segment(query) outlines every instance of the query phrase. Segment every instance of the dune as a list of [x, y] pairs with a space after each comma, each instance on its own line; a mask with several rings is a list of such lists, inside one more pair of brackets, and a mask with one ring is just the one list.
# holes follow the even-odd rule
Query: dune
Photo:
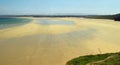
[[102, 53], [118, 52], [120, 48], [119, 46], [120, 44], [120, 23], [112, 20], [100, 19], [96, 19], [78, 18], [45, 18], [43, 19], [58, 20], [65, 20], [62, 22], [67, 21], [71, 21], [75, 24], [69, 25], [56, 24], [52, 25], [46, 25], [35, 23], [44, 18], [33, 18], [33, 21], [25, 25], [11, 28], [0, 30], [0, 65], [65, 65], [67, 61], [71, 59], [79, 56], [92, 54], [96, 54], [100, 53], [99, 50]]

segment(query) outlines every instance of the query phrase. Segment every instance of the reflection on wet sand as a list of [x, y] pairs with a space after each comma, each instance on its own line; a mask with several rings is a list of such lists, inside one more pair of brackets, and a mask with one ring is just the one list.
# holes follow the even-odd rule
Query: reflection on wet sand
[[[35, 21], [29, 24], [27, 24], [23, 26], [1, 31], [0, 32], [0, 33], [4, 35], [0, 35], [0, 65], [65, 65], [65, 63], [69, 60], [73, 58], [81, 55], [94, 54], [99, 53], [98, 50], [99, 47], [103, 53], [110, 52], [115, 52], [120, 50], [118, 49], [120, 49], [118, 45], [120, 45], [119, 43], [120, 43], [119, 39], [120, 37], [119, 32], [120, 34], [120, 28], [118, 28], [120, 24], [117, 23], [117, 22], [106, 20], [87, 19], [77, 18], [59, 18], [62, 20], [70, 20], [74, 22], [76, 24], [72, 25], [58, 25], [58, 24], [46, 26], [48, 25], [37, 25], [35, 22]], [[20, 32], [18, 35], [18, 30], [19, 28], [19, 32], [22, 30], [21, 34]], [[27, 28], [29, 25], [31, 29]], [[115, 33], [114, 34], [114, 35], [111, 34]], [[8, 36], [5, 35], [7, 34]], [[116, 24], [118, 25], [115, 25]], [[10, 33], [12, 34], [9, 34]], [[20, 34], [22, 35], [19, 35]]]

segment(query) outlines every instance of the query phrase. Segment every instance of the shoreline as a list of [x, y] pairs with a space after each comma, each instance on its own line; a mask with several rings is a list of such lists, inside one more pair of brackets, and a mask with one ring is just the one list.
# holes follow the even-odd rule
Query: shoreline
[[[46, 65], [50, 64], [51, 65], [65, 65], [67, 61], [73, 58], [80, 56], [92, 54], [99, 54], [98, 48], [99, 49], [103, 52], [101, 53], [119, 52], [120, 47], [119, 46], [120, 40], [119, 42], [120, 37], [119, 32], [120, 34], [120, 24], [119, 22], [115, 22], [111, 20], [97, 19], [93, 19], [75, 18], [53, 18], [50, 20], [63, 20], [72, 21], [76, 24], [72, 25], [61, 25], [55, 24], [57, 25], [46, 25], [36, 24], [36, 19], [35, 20], [34, 18], [32, 22], [22, 26], [11, 28], [3, 30], [0, 30], [0, 50], [1, 52], [0, 57], [5, 59], [0, 59], [1, 62], [0, 63], [3, 64], [9, 65], [10, 63], [13, 65], [24, 63], [22, 64], [28, 64], [30, 63], [35, 65], [39, 64]], [[38, 21], [39, 19], [39, 18], [37, 19]], [[8, 55], [9, 53], [9, 57]], [[16, 62], [13, 62], [14, 61]]]

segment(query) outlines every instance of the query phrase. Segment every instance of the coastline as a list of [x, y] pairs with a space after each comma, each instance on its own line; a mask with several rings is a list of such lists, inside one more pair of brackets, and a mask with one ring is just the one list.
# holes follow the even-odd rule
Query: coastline
[[[62, 65], [66, 64], [67, 61], [71, 59], [79, 56], [92, 54], [96, 54], [101, 53], [98, 51], [99, 47], [102, 53], [119, 52], [120, 47], [119, 46], [120, 40], [119, 42], [120, 37], [119, 32], [120, 34], [120, 23], [111, 20], [99, 19], [95, 19], [77, 18], [51, 18], [51, 20], [65, 20], [72, 21], [76, 24], [72, 25], [47, 25], [35, 24], [36, 20], [33, 17], [33, 21], [29, 23], [22, 26], [16, 27], [11, 28], [3, 30], [0, 30], [0, 41], [1, 45], [0, 50], [2, 53], [0, 56], [0, 57], [5, 58], [4, 60], [0, 59], [1, 62], [0, 63], [3, 64], [8, 63], [12, 63], [12, 65], [24, 63], [23, 64], [27, 63], [26, 64], [32, 63], [30, 64], [40, 64], [45, 65], [49, 64], [56, 65]], [[15, 61], [16, 59], [16, 63], [11, 61]], [[9, 54], [9, 56], [6, 55]], [[38, 17], [37, 19], [39, 19]], [[14, 53], [15, 52], [17, 53]], [[24, 54], [21, 54], [22, 53]], [[7, 60], [9, 61], [6, 61]]]

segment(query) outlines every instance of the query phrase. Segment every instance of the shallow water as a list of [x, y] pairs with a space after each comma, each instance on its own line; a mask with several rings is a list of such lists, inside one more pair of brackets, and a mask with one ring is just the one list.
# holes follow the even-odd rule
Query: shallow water
[[72, 21], [62, 20], [57, 20], [45, 19], [40, 19], [42, 20], [37, 20], [36, 23], [42, 25], [73, 25], [76, 24]]
[[20, 18], [0, 18], [0, 29], [2, 29], [14, 27], [26, 24], [30, 22], [31, 20], [30, 19]]

